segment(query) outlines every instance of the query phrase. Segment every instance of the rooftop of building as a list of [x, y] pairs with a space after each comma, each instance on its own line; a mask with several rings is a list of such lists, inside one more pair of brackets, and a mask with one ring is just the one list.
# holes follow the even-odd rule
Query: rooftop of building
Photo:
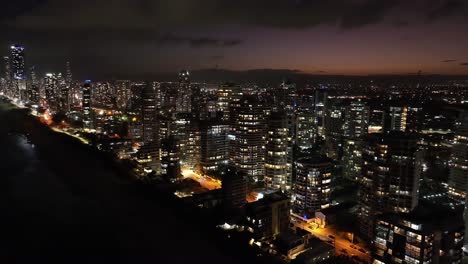
[[421, 225], [417, 228], [422, 232], [429, 233], [436, 230], [445, 231], [456, 230], [461, 228], [464, 226], [463, 213], [463, 208], [454, 209], [444, 206], [425, 202], [421, 202], [414, 210], [409, 213], [390, 213], [381, 215], [379, 219], [384, 219], [398, 225], [404, 225], [402, 221], [408, 221], [416, 225]]

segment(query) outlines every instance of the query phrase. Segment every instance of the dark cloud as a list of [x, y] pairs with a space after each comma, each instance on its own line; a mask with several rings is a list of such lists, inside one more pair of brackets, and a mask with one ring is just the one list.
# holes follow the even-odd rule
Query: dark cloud
[[[354, 28], [381, 22], [390, 11], [405, 1], [399, 0], [329, 0], [325, 1], [305, 0], [239, 0], [235, 1], [225, 0], [115, 0], [111, 3], [106, 1], [82, 0], [78, 1], [42, 0], [33, 5], [29, 5], [27, 10], [10, 8], [9, 24], [25, 28], [65, 28], [69, 30], [97, 28], [108, 29], [121, 29], [130, 28], [137, 29], [160, 30], [170, 26], [228, 24], [246, 24], [282, 28], [302, 28], [315, 26], [321, 24], [337, 24], [346, 29]], [[443, 13], [444, 11], [433, 11], [437, 13]], [[13, 3], [22, 1], [9, 1]], [[31, 0], [26, 2], [35, 2]]]
[[441, 3], [430, 11], [425, 18], [429, 21], [433, 21], [437, 20], [456, 14], [462, 14], [465, 10], [466, 12], [466, 4], [461, 1], [457, 0], [444, 0], [446, 1], [441, 1]]
[[396, 6], [402, 1], [399, 0], [387, 0], [383, 1], [364, 1], [361, 3], [356, 5], [351, 9], [345, 13], [340, 23], [342, 28], [355, 28], [370, 24], [374, 24], [382, 21], [387, 12]]
[[456, 62], [457, 60], [452, 59], [448, 59], [446, 60], [440, 61], [444, 63]]
[[211, 55], [213, 56], [208, 56], [208, 59], [213, 60], [221, 60], [225, 58], [225, 56], [223, 55]]
[[160, 38], [156, 41], [161, 44], [187, 44], [192, 47], [227, 47], [239, 45], [243, 42], [240, 40], [225, 40], [206, 37], [188, 37], [172, 35], [166, 35]]
[[463, 62], [465, 63], [460, 63], [461, 66], [468, 66], [468, 62]]

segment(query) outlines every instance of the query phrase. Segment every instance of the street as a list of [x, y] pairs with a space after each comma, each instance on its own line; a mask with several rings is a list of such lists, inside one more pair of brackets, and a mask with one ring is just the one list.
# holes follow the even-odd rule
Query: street
[[[339, 236], [330, 229], [328, 228], [314, 228], [309, 224], [305, 222], [296, 222], [292, 222], [295, 226], [310, 232], [314, 236], [320, 239], [320, 240], [329, 242], [334, 241], [335, 250], [337, 255], [344, 255], [351, 256], [355, 255], [366, 263], [371, 263], [371, 259], [370, 255], [359, 251], [359, 248], [363, 248], [362, 247], [352, 243], [346, 239]], [[352, 248], [352, 246], [356, 248]]]
[[182, 169], [182, 174], [184, 178], [190, 178], [200, 183], [201, 186], [209, 190], [221, 189], [221, 181], [218, 180], [207, 176], [203, 176], [194, 172], [194, 171], [187, 169]]

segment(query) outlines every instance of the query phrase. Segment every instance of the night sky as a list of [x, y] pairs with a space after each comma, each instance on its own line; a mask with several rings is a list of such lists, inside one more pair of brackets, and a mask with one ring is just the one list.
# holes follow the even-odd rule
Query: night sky
[[27, 47], [27, 65], [35, 64], [42, 71], [62, 71], [66, 60], [71, 60], [75, 76], [99, 78], [103, 77], [128, 78], [171, 73], [183, 68], [197, 70], [218, 68], [239, 71], [254, 69], [274, 69], [280, 72], [299, 72], [307, 74], [333, 75], [414, 74], [420, 71], [425, 74], [468, 75], [468, 1], [460, 0], [288, 0], [158, 0], [119, 0], [105, 1], [25, 0], [1, 2], [0, 14], [0, 54], [7, 55], [9, 44], [22, 43]]

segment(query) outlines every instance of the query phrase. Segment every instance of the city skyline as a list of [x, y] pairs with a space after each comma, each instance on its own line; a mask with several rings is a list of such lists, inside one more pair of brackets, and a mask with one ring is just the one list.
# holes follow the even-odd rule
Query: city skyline
[[[468, 37], [464, 32], [468, 23], [468, 3], [454, 0], [434, 1], [400, 1], [340, 0], [323, 2], [313, 1], [257, 1], [253, 4], [246, 1], [211, 1], [200, 3], [196, 1], [179, 0], [175, 1], [136, 1], [120, 0], [111, 6], [103, 2], [97, 3], [91, 2], [75, 4], [52, 0], [8, 4], [0, 14], [0, 27], [3, 33], [0, 39], [0, 45], [7, 46], [18, 43], [27, 47], [28, 65], [40, 65], [40, 72], [50, 72], [70, 60], [76, 71], [76, 76], [82, 78], [145, 78], [167, 76], [184, 68], [205, 73], [206, 78], [214, 78], [225, 71], [240, 75], [248, 72], [260, 75], [273, 71], [285, 77], [301, 75], [414, 75], [419, 74], [468, 75]], [[207, 69], [221, 69], [213, 72]]]

